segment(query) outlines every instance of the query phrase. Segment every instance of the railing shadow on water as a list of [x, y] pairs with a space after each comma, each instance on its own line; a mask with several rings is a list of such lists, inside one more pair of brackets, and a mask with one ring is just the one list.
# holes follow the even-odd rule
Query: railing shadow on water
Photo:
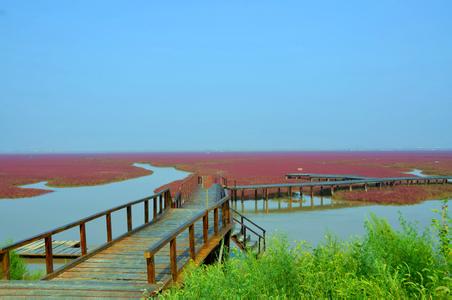
[[[44, 241], [46, 276], [42, 279], [50, 279], [63, 272], [67, 269], [81, 261], [84, 260], [111, 245], [111, 244], [128, 236], [148, 225], [158, 220], [169, 208], [174, 206], [172, 199], [170, 189], [165, 189], [153, 195], [134, 201], [106, 210], [57, 228], [48, 231], [9, 245], [0, 248], [0, 279], [10, 279], [11, 264], [10, 257], [10, 252], [40, 240]], [[80, 257], [65, 264], [56, 270], [54, 270], [54, 259], [52, 243], [54, 241], [52, 237], [56, 234], [70, 230], [75, 228], [79, 228], [80, 248]], [[88, 250], [87, 243], [87, 223], [97, 220], [103, 217], [105, 218], [105, 232], [106, 242], [93, 250]], [[125, 215], [127, 222], [127, 230], [121, 235], [114, 238], [112, 234], [112, 213], [125, 210]], [[133, 223], [132, 207], [143, 204], [143, 212], [144, 224], [133, 229]]]

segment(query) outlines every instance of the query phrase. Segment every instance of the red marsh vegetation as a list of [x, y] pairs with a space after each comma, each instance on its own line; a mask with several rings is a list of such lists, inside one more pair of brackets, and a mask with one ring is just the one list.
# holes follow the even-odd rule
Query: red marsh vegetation
[[130, 160], [120, 157], [111, 157], [100, 155], [0, 155], [0, 198], [13, 198], [34, 196], [50, 192], [37, 189], [23, 189], [17, 186], [43, 181], [47, 181], [50, 186], [66, 187], [71, 186], [82, 186], [102, 184], [147, 175], [153, 172], [132, 166]]
[[345, 191], [339, 191], [335, 193], [334, 198], [337, 199], [352, 201], [358, 201], [371, 202], [381, 204], [412, 204], [431, 199], [440, 199], [450, 197], [452, 196], [452, 185], [430, 185], [428, 186], [398, 186], [380, 189], [377, 188], [368, 190], [367, 192], [363, 190]]
[[[66, 155], [0, 155], [0, 198], [26, 197], [40, 194], [44, 191], [17, 188], [18, 185], [44, 181], [48, 181], [50, 185], [59, 186], [70, 186], [93, 185], [128, 179], [149, 174], [149, 171], [131, 165], [136, 162], [150, 163], [159, 166], [173, 166], [182, 170], [198, 173], [202, 175], [220, 175], [228, 178], [229, 183], [236, 181], [240, 184], [267, 183], [278, 183], [285, 182], [284, 175], [290, 172], [323, 173], [336, 174], [352, 174], [375, 177], [400, 176], [414, 168], [422, 169], [429, 174], [446, 175], [452, 175], [452, 152], [431, 151], [433, 152], [258, 152], [173, 153], [88, 154]], [[175, 187], [177, 182], [170, 186]]]

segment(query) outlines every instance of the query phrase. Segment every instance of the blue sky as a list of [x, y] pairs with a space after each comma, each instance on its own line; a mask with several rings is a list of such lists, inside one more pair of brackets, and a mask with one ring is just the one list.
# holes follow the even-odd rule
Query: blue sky
[[0, 152], [61, 152], [231, 150], [342, 150], [452, 148], [452, 1], [115, 1], [0, 1]]

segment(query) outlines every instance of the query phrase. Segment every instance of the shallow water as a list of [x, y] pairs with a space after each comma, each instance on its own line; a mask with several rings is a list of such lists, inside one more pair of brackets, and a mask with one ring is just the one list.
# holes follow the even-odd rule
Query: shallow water
[[329, 197], [315, 197], [311, 200], [310, 196], [304, 196], [302, 202], [295, 198], [291, 205], [288, 199], [269, 199], [267, 206], [264, 200], [248, 201], [233, 203], [233, 207], [244, 214], [256, 223], [266, 229], [268, 234], [271, 235], [279, 232], [285, 234], [291, 242], [304, 240], [314, 245], [322, 241], [328, 232], [342, 239], [348, 239], [358, 236], [365, 234], [364, 223], [373, 212], [377, 216], [386, 218], [394, 227], [399, 228], [399, 218], [400, 214], [407, 220], [416, 223], [421, 232], [431, 224], [431, 219], [439, 216], [431, 210], [441, 208], [442, 201], [433, 200], [411, 205], [361, 205], [344, 201], [333, 200]]
[[[134, 164], [135, 166], [154, 171], [151, 175], [108, 184], [85, 187], [51, 188], [42, 183], [32, 184], [24, 187], [36, 187], [53, 190], [54, 192], [34, 197], [15, 199], [0, 199], [0, 241], [11, 240], [18, 241], [77, 220], [107, 209], [135, 200], [140, 199], [153, 194], [154, 189], [169, 182], [187, 177], [188, 173], [171, 168], [162, 168], [154, 167], [148, 164]], [[103, 244], [106, 238], [105, 219], [101, 217], [100, 219], [87, 223], [86, 227], [88, 246]], [[123, 210], [112, 214], [113, 235], [117, 236], [125, 232], [126, 226], [126, 212]], [[54, 239], [63, 240], [79, 240], [78, 227], [55, 236]], [[134, 228], [143, 223], [143, 205], [133, 208]]]
[[427, 176], [429, 175], [425, 175], [422, 170], [418, 169], [413, 169], [409, 172], [405, 172], [405, 174], [416, 175], [414, 176], [423, 177]]

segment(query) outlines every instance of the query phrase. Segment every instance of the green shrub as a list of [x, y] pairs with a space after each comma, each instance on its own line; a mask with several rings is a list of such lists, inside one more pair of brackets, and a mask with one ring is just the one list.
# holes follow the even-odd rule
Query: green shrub
[[[40, 270], [30, 271], [27, 268], [27, 266], [25, 262], [16, 252], [12, 251], [10, 251], [10, 279], [15, 280], [37, 280], [44, 276], [44, 272]], [[6, 242], [3, 244], [11, 244], [11, 242]]]
[[190, 266], [184, 273], [184, 284], [180, 287], [174, 287], [160, 295], [159, 298], [182, 299], [221, 299], [230, 298], [261, 299], [265, 298], [280, 299], [294, 298], [303, 299], [311, 299], [366, 298], [375, 299], [442, 298], [447, 299], [450, 295], [451, 282], [450, 275], [450, 235], [444, 231], [444, 227], [450, 220], [443, 207], [443, 221], [434, 223], [440, 234], [438, 238], [428, 231], [420, 235], [415, 225], [400, 219], [401, 229], [396, 231], [385, 220], [372, 215], [365, 224], [366, 234], [362, 239], [345, 242], [328, 235], [323, 243], [312, 249], [307, 243], [299, 243], [292, 247], [284, 236], [275, 236], [271, 238], [268, 250], [258, 259], [254, 256], [239, 253], [222, 264], [198, 267]]

